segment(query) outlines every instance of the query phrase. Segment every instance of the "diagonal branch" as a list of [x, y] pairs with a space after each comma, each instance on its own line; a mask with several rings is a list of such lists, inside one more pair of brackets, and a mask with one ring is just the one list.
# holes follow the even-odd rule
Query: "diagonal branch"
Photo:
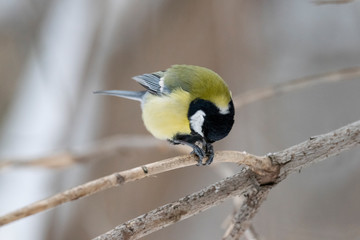
[[246, 230], [248, 230], [251, 225], [251, 221], [255, 214], [257, 210], [261, 205], [266, 198], [269, 192], [273, 186], [271, 185], [266, 185], [259, 188], [258, 192], [255, 192], [244, 201], [234, 215], [233, 221], [228, 228], [223, 236], [223, 240], [231, 240], [229, 239], [235, 240], [239, 239], [243, 235]]
[[253, 225], [250, 225], [248, 229], [244, 232], [244, 235], [247, 240], [260, 240], [260, 237], [254, 228]]
[[268, 87], [261, 88], [248, 91], [235, 97], [234, 98], [234, 104], [236, 109], [241, 108], [248, 104], [271, 97], [280, 94], [319, 84], [324, 83], [336, 82], [356, 79], [360, 77], [360, 67], [354, 67], [350, 68], [347, 68], [328, 73], [315, 75], [307, 77], [296, 79], [273, 85]]
[[[95, 240], [112, 239], [137, 239], [184, 219], [190, 217], [219, 204], [229, 198], [238, 195], [242, 195], [245, 199], [242, 204], [236, 215], [236, 220], [223, 239], [237, 239], [244, 231], [249, 226], [249, 222], [252, 218], [272, 187], [286, 178], [287, 175], [309, 164], [331, 157], [360, 144], [360, 121], [358, 121], [338, 129], [329, 133], [313, 137], [304, 142], [279, 152], [275, 153], [269, 155], [275, 165], [280, 166], [280, 172], [279, 176], [266, 177], [253, 174], [250, 170], [246, 169], [239, 173], [218, 182], [200, 191], [187, 196], [172, 203], [162, 206], [123, 224], [106, 233], [99, 236]], [[258, 184], [254, 179], [258, 179]]]
[[210, 208], [218, 205], [227, 199], [238, 195], [251, 196], [257, 191], [257, 188], [250, 179], [254, 177], [254, 173], [249, 170], [243, 169], [243, 171], [223, 180], [209, 186], [201, 191], [191, 194], [172, 203], [162, 206], [125, 223], [106, 233], [96, 238], [96, 240], [113, 239], [137, 239], [175, 223], [190, 217]]
[[[277, 184], [287, 177], [287, 175], [308, 165], [325, 159], [338, 154], [341, 152], [349, 149], [360, 144], [360, 121], [358, 121], [326, 134], [310, 137], [310, 139], [302, 143], [276, 153], [269, 155], [274, 163], [278, 163], [280, 166], [280, 174], [275, 183]], [[241, 235], [246, 228], [246, 222], [248, 218], [247, 214], [244, 214], [240, 208], [234, 216], [234, 222], [228, 229], [224, 239], [229, 240], [235, 240]], [[255, 208], [250, 208], [251, 213], [255, 214], [257, 207]], [[270, 189], [267, 190], [262, 198], [256, 201], [262, 200]]]
[[[55, 207], [61, 204], [94, 194], [104, 190], [147, 177], [153, 176], [157, 174], [189, 166], [193, 166], [198, 160], [192, 155], [184, 155], [148, 164], [128, 170], [117, 172], [107, 176], [97, 179], [55, 195], [46, 199], [39, 201], [0, 217], [0, 226], [4, 225], [17, 220]], [[231, 162], [250, 166], [252, 170], [262, 176], [269, 176], [272, 171], [275, 176], [278, 172], [277, 166], [272, 166], [270, 159], [267, 157], [258, 157], [244, 152], [230, 151], [222, 151], [215, 154], [214, 163], [225, 162]]]

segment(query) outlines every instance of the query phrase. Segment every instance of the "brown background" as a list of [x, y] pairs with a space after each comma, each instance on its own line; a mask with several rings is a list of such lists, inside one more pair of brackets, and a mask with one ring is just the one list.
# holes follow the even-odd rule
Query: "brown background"
[[[268, 86], [298, 78], [360, 65], [360, 1], [345, 4], [317, 5], [310, 1], [216, 1], [195, 0], [181, 1], [162, 0], [144, 1], [110, 1], [18, 0], [0, 3], [0, 155], [2, 159], [15, 158], [33, 158], [64, 150], [85, 151], [99, 140], [114, 135], [148, 134], [141, 121], [141, 111], [138, 103], [113, 97], [93, 96], [92, 91], [100, 89], [142, 89], [130, 78], [135, 75], [165, 69], [173, 64], [184, 63], [208, 67], [219, 73], [228, 83], [234, 96], [255, 88]], [[356, 239], [360, 237], [360, 177], [359, 149], [334, 157], [291, 176], [272, 191], [254, 220], [255, 229], [266, 239]], [[163, 174], [118, 188], [112, 189], [11, 224], [0, 229], [0, 239], [89, 239], [107, 231], [127, 220], [200, 189], [238, 170], [234, 165], [214, 164], [209, 167], [191, 167]], [[350, 81], [318, 85], [267, 99], [247, 106], [236, 112], [236, 121], [230, 136], [215, 145], [215, 149], [243, 150], [259, 155], [280, 150], [300, 142], [312, 136], [330, 131], [360, 118], [360, 78]], [[68, 188], [111, 173], [178, 154], [165, 148], [124, 150], [115, 155], [61, 169], [11, 168], [0, 172], [0, 214], [5, 213]], [[228, 201], [220, 206], [146, 237], [145, 239], [220, 239], [224, 231], [221, 226], [233, 208], [232, 202]]]

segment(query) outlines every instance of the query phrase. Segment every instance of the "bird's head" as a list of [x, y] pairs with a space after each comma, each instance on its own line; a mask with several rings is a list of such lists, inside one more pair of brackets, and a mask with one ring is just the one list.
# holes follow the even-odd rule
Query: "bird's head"
[[225, 108], [220, 108], [210, 101], [198, 98], [192, 101], [189, 106], [188, 117], [190, 124], [191, 131], [200, 135], [209, 143], [212, 143], [221, 139], [227, 136], [232, 128], [234, 121], [234, 107], [232, 99]]

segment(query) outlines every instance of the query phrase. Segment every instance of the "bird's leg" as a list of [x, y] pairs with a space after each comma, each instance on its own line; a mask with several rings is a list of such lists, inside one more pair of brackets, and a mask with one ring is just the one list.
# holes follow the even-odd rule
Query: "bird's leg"
[[203, 149], [207, 158], [206, 162], [202, 164], [205, 165], [210, 165], [212, 163], [214, 156], [214, 152], [212, 144], [208, 142], [203, 138], [201, 141], [202, 145], [202, 149]]
[[198, 163], [195, 165], [199, 166], [202, 165], [203, 158], [205, 157], [205, 153], [204, 152], [200, 147], [195, 144], [191, 145], [192, 148], [193, 146], [193, 151], [189, 154], [193, 154], [197, 156], [198, 158]]
[[214, 156], [214, 152], [212, 144], [210, 143], [205, 142], [205, 153], [208, 159], [206, 161], [204, 165], [210, 165], [212, 163]]
[[193, 151], [189, 154], [194, 154], [199, 158], [198, 161], [197, 166], [202, 165], [202, 161], [203, 159], [206, 155], [203, 149], [196, 145], [196, 141], [197, 142], [203, 139], [202, 138], [200, 135], [182, 135], [178, 134], [172, 140], [168, 140], [172, 143], [175, 144], [181, 144], [189, 146], [193, 148]]

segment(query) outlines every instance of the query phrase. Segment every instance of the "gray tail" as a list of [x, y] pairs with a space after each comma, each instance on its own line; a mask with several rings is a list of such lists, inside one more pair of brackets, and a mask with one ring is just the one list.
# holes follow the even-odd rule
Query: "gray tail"
[[108, 90], [104, 91], [95, 91], [92, 93], [97, 94], [108, 95], [125, 98], [133, 100], [136, 100], [141, 102], [143, 97], [146, 92], [147, 91], [131, 91], [113, 90]]

